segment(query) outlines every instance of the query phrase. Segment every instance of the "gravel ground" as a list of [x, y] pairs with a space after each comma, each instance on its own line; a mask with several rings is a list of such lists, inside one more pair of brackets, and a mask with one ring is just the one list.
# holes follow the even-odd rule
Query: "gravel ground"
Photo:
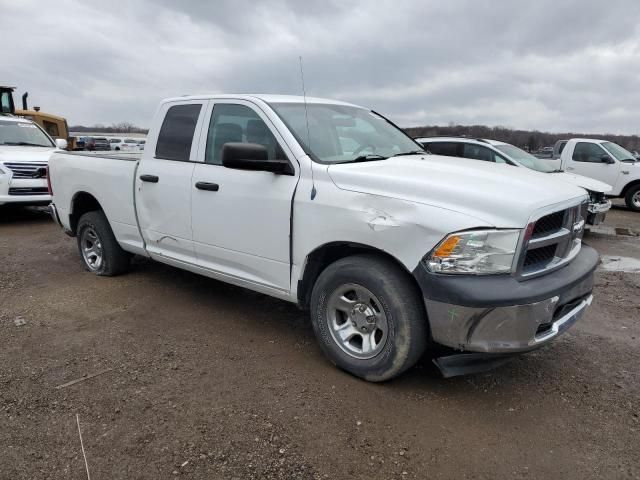
[[[592, 479], [640, 478], [640, 273], [597, 272], [594, 304], [584, 319], [550, 346], [520, 357], [492, 372], [443, 380], [426, 358], [399, 379], [385, 384], [368, 384], [329, 366], [315, 343], [307, 315], [290, 304], [155, 263], [137, 260], [130, 275], [101, 279], [83, 271], [74, 241], [61, 233], [39, 210], [0, 211], [0, 468], [1, 479], [87, 479], [76, 419], [79, 418], [91, 479], [157, 479], [185, 477], [195, 479], [435, 478], [458, 479], [532, 478]], [[640, 258], [640, 237], [589, 235], [586, 240], [603, 254]], [[640, 230], [640, 215], [619, 207], [610, 212], [606, 225]], [[102, 374], [62, 388], [56, 387], [97, 372]]]

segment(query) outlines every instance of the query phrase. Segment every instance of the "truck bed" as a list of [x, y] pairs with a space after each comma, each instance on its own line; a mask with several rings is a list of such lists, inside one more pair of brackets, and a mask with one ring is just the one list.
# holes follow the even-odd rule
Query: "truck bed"
[[[69, 213], [74, 213], [73, 209], [79, 195], [90, 199], [92, 197], [101, 205], [121, 246], [127, 250], [136, 253], [144, 254], [143, 241], [139, 231], [136, 219], [134, 192], [134, 180], [139, 158], [142, 152], [129, 153], [93, 152], [55, 152], [51, 157], [49, 164], [50, 180], [56, 199], [55, 203], [65, 228], [71, 230], [69, 222]], [[63, 176], [65, 181], [59, 181]]]

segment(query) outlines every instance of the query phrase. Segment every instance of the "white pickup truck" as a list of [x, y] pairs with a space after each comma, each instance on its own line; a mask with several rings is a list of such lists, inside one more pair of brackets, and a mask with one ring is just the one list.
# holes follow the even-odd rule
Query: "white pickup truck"
[[0, 115], [0, 205], [48, 205], [51, 200], [47, 186], [46, 169], [49, 158], [56, 148], [67, 148], [66, 140], [58, 140], [54, 142], [52, 138], [34, 122], [17, 117], [6, 115]]
[[616, 198], [624, 198], [627, 205], [631, 210], [640, 211], [640, 163], [633, 154], [619, 145], [605, 140], [582, 138], [575, 138], [568, 140], [559, 140], [554, 148], [554, 158], [541, 160], [555, 168], [564, 170], [601, 181], [612, 186], [612, 191], [606, 195]]
[[101, 276], [126, 272], [132, 253], [286, 300], [310, 309], [313, 327], [321, 348], [335, 365], [372, 382], [394, 378], [415, 363], [425, 351], [446, 353], [434, 360], [446, 376], [469, 372], [547, 344], [581, 317], [592, 300], [593, 273], [598, 260], [597, 252], [581, 243], [588, 198], [583, 189], [521, 168], [507, 171], [471, 159], [448, 163], [428, 154], [401, 130], [376, 112], [343, 102], [287, 96], [233, 95], [180, 97], [163, 101], [151, 126], [146, 148], [140, 159], [116, 155], [54, 153], [49, 166], [53, 195], [52, 216], [70, 236], [75, 236], [85, 268]]

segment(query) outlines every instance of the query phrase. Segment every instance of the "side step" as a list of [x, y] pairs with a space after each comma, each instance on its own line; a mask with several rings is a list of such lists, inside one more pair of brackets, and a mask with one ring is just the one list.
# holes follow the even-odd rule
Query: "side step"
[[506, 363], [515, 357], [515, 355], [475, 353], [461, 353], [435, 358], [432, 360], [439, 370], [444, 378], [450, 378], [452, 377], [489, 371]]

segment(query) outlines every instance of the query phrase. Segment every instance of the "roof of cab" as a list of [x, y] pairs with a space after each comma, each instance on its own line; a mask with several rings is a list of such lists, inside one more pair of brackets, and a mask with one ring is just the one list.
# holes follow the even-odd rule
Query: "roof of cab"
[[[246, 100], [250, 101], [258, 99], [268, 103], [299, 103], [301, 104], [305, 102], [305, 97], [297, 95], [256, 94], [205, 94], [203, 95], [188, 95], [164, 99], [161, 103], [170, 103], [182, 101], [199, 100], [233, 99], [240, 100]], [[336, 100], [313, 97], [306, 97], [306, 104], [325, 104], [349, 106], [353, 107], [364, 108], [360, 106], [349, 103]]]
[[451, 142], [468, 143], [472, 143], [480, 145], [489, 145], [493, 146], [504, 145], [508, 144], [505, 142], [495, 140], [478, 138], [468, 137], [450, 137], [442, 136], [440, 137], [422, 137], [414, 139], [420, 142], [426, 142], [430, 141], [443, 142], [447, 141]]
[[0, 121], [2, 121], [14, 123], [28, 123], [30, 124], [35, 123], [30, 120], [25, 118], [20, 117], [11, 115], [0, 115]]

